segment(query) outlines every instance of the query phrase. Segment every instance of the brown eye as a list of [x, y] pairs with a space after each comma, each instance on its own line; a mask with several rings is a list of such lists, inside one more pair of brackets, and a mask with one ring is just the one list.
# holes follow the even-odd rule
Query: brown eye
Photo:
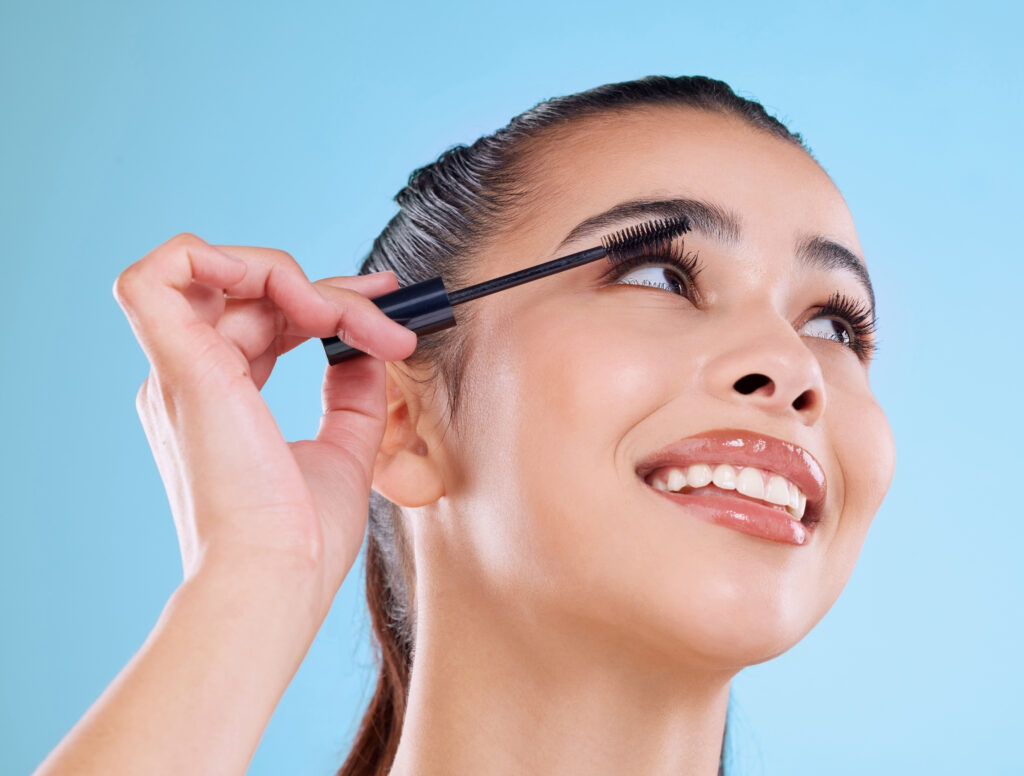
[[877, 327], [877, 319], [871, 306], [862, 301], [834, 292], [806, 325], [813, 325], [815, 332], [811, 336], [834, 340], [849, 348], [863, 361], [870, 361], [878, 349], [875, 334]]
[[650, 265], [637, 268], [626, 273], [616, 281], [621, 284], [646, 286], [660, 288], [687, 297], [687, 283], [674, 268], [660, 265]]
[[846, 346], [851, 346], [855, 337], [850, 330], [849, 326], [840, 320], [819, 315], [810, 321], [805, 325], [805, 329], [812, 328], [812, 324], [817, 333], [811, 333], [810, 336], [814, 336], [826, 339], [832, 339]]

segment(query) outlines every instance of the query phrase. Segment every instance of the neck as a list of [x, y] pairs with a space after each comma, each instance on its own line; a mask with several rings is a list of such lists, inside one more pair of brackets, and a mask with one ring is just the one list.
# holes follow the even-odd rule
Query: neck
[[416, 652], [403, 731], [390, 776], [551, 773], [567, 776], [598, 773], [690, 774], [716, 776], [723, 740], [731, 674], [693, 671], [632, 645], [565, 622], [555, 626], [535, 618], [528, 623], [492, 601], [461, 602], [457, 608], [448, 596], [443, 609], [419, 596]]

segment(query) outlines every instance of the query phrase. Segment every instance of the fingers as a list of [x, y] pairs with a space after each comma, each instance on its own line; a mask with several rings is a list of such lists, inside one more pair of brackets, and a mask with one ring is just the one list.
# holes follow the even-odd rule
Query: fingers
[[253, 256], [234, 257], [191, 234], [182, 234], [166, 242], [123, 271], [114, 284], [114, 296], [125, 312], [136, 336], [156, 370], [183, 376], [198, 369], [203, 373], [217, 373], [220, 367], [238, 366], [238, 353], [210, 326], [223, 310], [225, 294], [254, 298], [266, 296], [272, 299], [287, 317], [295, 319], [310, 330], [328, 332], [334, 329], [339, 316], [333, 306], [309, 283], [296, 263], [283, 252], [263, 252]]
[[183, 293], [194, 281], [217, 289], [237, 284], [247, 272], [247, 265], [212, 248], [193, 235], [178, 235], [131, 265], [118, 276], [113, 287], [113, 295], [124, 311], [135, 335], [155, 368], [178, 355], [181, 348], [172, 344], [187, 329], [194, 328], [198, 316]]
[[[353, 290], [342, 286], [340, 282], [348, 278], [332, 278], [330, 283], [325, 282], [318, 285], [322, 293], [335, 305], [339, 312], [336, 335], [344, 342], [382, 360], [395, 361], [407, 358], [416, 347], [417, 337], [415, 333], [387, 317], [372, 301]], [[397, 288], [397, 280], [393, 286], [390, 290]]]
[[211, 246], [231, 256], [242, 260], [251, 268], [238, 283], [224, 289], [226, 296], [247, 299], [269, 298], [284, 312], [287, 318], [303, 330], [308, 330], [322, 336], [334, 326], [331, 320], [334, 311], [331, 305], [312, 285], [296, 261], [286, 252], [274, 249], [244, 246]]
[[239, 357], [251, 363], [260, 358], [261, 364], [273, 366], [273, 358], [312, 336], [326, 337], [338, 334], [344, 341], [382, 359], [395, 360], [407, 357], [415, 347], [415, 334], [388, 318], [368, 298], [396, 289], [398, 283], [391, 272], [362, 276], [329, 278], [312, 285], [294, 259], [283, 251], [256, 247], [211, 245], [190, 233], [176, 236], [127, 268], [115, 281], [113, 292], [155, 370], [187, 371], [197, 358], [214, 359], [200, 368], [205, 372], [218, 363], [238, 366]]
[[361, 357], [326, 368], [322, 391], [323, 409], [317, 440], [334, 445], [350, 453], [358, 460], [368, 462], [370, 469], [383, 437], [387, 408], [385, 392], [385, 364], [377, 358]]
[[[261, 387], [277, 357], [320, 333], [309, 331], [286, 317], [268, 297], [260, 300], [229, 299], [224, 313], [217, 325], [217, 330], [237, 347], [251, 364], [252, 378]], [[335, 307], [339, 320], [355, 318], [357, 326], [365, 320], [370, 321], [363, 329], [369, 332], [366, 344], [372, 354], [385, 360], [400, 360], [408, 357], [416, 347], [417, 335], [388, 318], [364, 295], [375, 296], [395, 290], [398, 285], [393, 273], [388, 272], [362, 276], [327, 278], [314, 284]]]
[[392, 271], [383, 271], [370, 274], [350, 276], [338, 276], [325, 278], [315, 281], [313, 285], [323, 292], [323, 287], [349, 289], [371, 298], [396, 290], [399, 285], [396, 277]]

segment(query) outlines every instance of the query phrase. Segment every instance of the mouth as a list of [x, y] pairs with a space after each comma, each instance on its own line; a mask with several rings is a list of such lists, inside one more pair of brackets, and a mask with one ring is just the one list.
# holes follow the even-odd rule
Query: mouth
[[651, 456], [638, 467], [637, 474], [654, 492], [700, 518], [754, 536], [788, 544], [803, 545], [810, 539], [822, 515], [825, 498], [825, 478], [821, 467], [810, 454], [793, 444], [762, 434], [739, 429], [720, 429], [681, 440]]
[[785, 503], [777, 503], [765, 499], [765, 495], [758, 496], [743, 492], [736, 487], [737, 480], [745, 490], [754, 490], [762, 483], [765, 473], [753, 467], [734, 467], [728, 464], [713, 466], [706, 464], [694, 464], [685, 471], [674, 467], [658, 470], [644, 479], [647, 485], [669, 500], [714, 523], [733, 528], [747, 534], [791, 544], [805, 544], [817, 520], [812, 521], [806, 513], [806, 496], [792, 483], [777, 475], [768, 476], [771, 497]]

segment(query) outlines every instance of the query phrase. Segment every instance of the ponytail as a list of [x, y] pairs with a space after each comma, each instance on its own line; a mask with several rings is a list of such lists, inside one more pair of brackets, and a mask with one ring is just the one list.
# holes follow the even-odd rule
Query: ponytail
[[391, 624], [390, 594], [386, 576], [385, 562], [378, 543], [370, 534], [366, 551], [366, 597], [370, 613], [379, 670], [376, 688], [365, 713], [349, 754], [336, 776], [387, 776], [393, 762], [400, 738], [408, 694], [411, 658], [407, 643]]

